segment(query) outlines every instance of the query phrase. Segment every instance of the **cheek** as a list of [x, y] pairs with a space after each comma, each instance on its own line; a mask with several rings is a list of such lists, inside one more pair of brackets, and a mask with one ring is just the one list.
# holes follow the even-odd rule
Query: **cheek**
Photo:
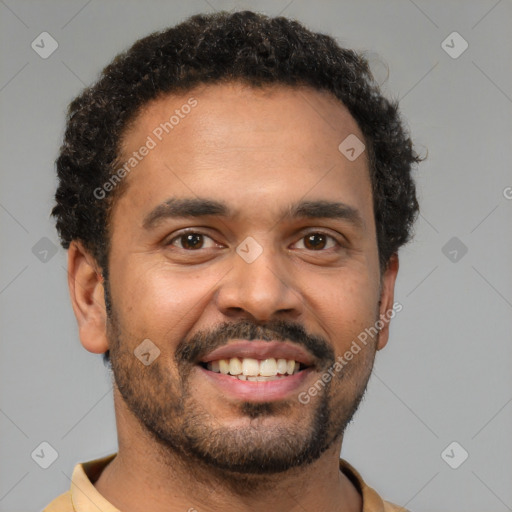
[[369, 326], [375, 323], [378, 313], [378, 285], [369, 275], [361, 274], [341, 274], [339, 279], [334, 278], [322, 280], [321, 286], [316, 287], [316, 291], [311, 293], [308, 300], [312, 303], [312, 309], [320, 313], [316, 320], [321, 323], [320, 328], [327, 331], [334, 345], [336, 354], [344, 352], [354, 339]]
[[123, 324], [127, 328], [139, 338], [148, 338], [155, 342], [162, 350], [171, 345], [177, 344], [187, 333], [196, 320], [196, 310], [204, 306], [204, 301], [208, 299], [208, 292], [219, 278], [207, 272], [195, 275], [190, 272], [178, 272], [163, 264], [149, 266], [133, 266], [132, 271], [126, 270], [117, 291], [117, 298], [115, 305]]

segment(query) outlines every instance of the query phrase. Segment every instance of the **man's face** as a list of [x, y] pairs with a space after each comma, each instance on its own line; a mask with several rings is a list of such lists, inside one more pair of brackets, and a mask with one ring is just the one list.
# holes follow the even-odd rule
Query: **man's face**
[[[342, 435], [364, 392], [378, 345], [375, 337], [326, 383], [318, 384], [338, 356], [343, 356], [357, 336], [379, 318], [380, 278], [367, 153], [350, 162], [337, 147], [351, 133], [364, 140], [356, 123], [345, 108], [330, 95], [309, 89], [276, 88], [260, 90], [230, 84], [201, 87], [188, 93], [163, 97], [147, 105], [124, 136], [121, 162], [127, 161], [142, 145], [153, 146], [126, 177], [127, 190], [116, 203], [112, 218], [108, 284], [113, 309], [107, 325], [114, 379], [128, 410], [160, 445], [191, 460], [245, 473], [272, 473], [315, 460]], [[147, 339], [161, 352], [148, 366], [133, 353]], [[177, 111], [180, 119], [168, 133], [158, 127]], [[305, 405], [297, 397], [316, 383], [318, 391]], [[169, 215], [181, 207], [189, 207], [188, 214]], [[182, 108], [192, 96], [198, 103], [192, 108]], [[227, 368], [233, 373], [245, 372], [246, 379], [226, 374]], [[302, 202], [309, 206], [295, 215]], [[326, 208], [329, 203], [338, 203], [338, 209]], [[142, 359], [155, 357], [152, 349]]]

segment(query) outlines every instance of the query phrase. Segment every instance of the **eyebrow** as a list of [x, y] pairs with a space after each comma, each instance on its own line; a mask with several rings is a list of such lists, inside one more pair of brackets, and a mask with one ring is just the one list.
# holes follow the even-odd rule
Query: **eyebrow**
[[[225, 202], [204, 198], [170, 198], [157, 206], [143, 218], [143, 227], [146, 231], [155, 228], [162, 220], [170, 218], [192, 218], [209, 216], [228, 217], [236, 217], [239, 212], [233, 212]], [[309, 218], [314, 219], [332, 219], [346, 221], [360, 229], [364, 229], [365, 223], [361, 215], [357, 209], [344, 203], [324, 200], [316, 200], [312, 201], [301, 201], [286, 208], [282, 214], [283, 219]]]

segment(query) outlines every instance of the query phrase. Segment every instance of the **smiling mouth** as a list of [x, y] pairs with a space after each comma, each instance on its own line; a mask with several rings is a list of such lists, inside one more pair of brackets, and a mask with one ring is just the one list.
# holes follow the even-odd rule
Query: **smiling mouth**
[[219, 373], [243, 381], [269, 381], [283, 379], [307, 369], [310, 367], [293, 359], [275, 358], [269, 358], [261, 360], [253, 358], [242, 358], [234, 357], [229, 359], [221, 359], [199, 363], [204, 369], [215, 373]]

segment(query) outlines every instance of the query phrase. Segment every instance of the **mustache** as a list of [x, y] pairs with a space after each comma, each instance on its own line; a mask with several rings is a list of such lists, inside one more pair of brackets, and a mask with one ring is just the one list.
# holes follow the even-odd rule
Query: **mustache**
[[280, 320], [271, 321], [261, 325], [245, 320], [234, 322], [223, 322], [210, 329], [200, 330], [188, 339], [180, 340], [175, 353], [175, 360], [178, 366], [185, 364], [194, 364], [213, 350], [225, 345], [231, 339], [241, 339], [251, 341], [256, 339], [266, 341], [289, 341], [301, 346], [309, 352], [315, 359], [319, 367], [333, 363], [335, 359], [334, 350], [324, 337], [307, 333], [304, 327], [297, 323]]

